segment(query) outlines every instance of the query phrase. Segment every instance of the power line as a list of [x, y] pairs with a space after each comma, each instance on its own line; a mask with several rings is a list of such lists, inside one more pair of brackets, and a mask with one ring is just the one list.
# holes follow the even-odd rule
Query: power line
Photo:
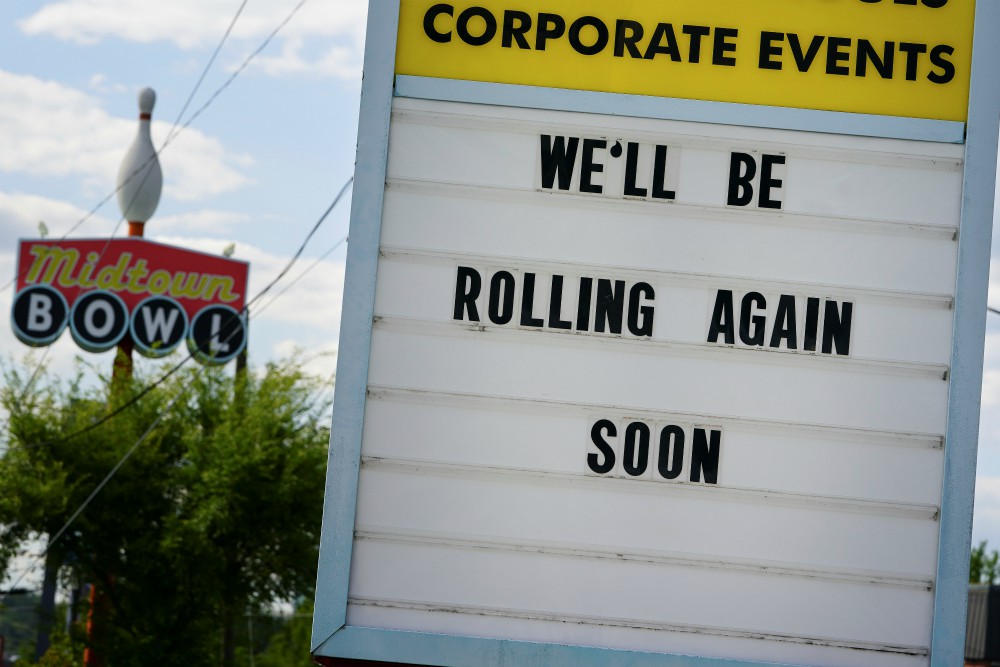
[[[9, 586], [8, 590], [14, 589], [27, 574], [48, 552], [58, 541], [78, 517], [87, 507], [151, 433], [155, 427], [185, 393], [190, 386], [199, 376], [195, 375], [161, 411], [139, 438], [73, 513], [60, 529], [53, 536], [48, 539], [46, 548], [29, 563], [15, 582]], [[7, 598], [8, 593], [4, 593], [0, 599], [1, 603]]]
[[[67, 435], [51, 441], [31, 445], [23, 444], [22, 448], [28, 447], [33, 448], [65, 442], [97, 428], [113, 419], [146, 396], [180, 370], [195, 354], [197, 349], [192, 351], [155, 381], [149, 384], [127, 401], [91, 424]], [[249, 307], [270, 291], [272, 287], [280, 281], [296, 263], [312, 237], [340, 201], [353, 180], [351, 176], [330, 204], [314, 224], [297, 250], [277, 276], [273, 279], [256, 295], [250, 300], [238, 314], [231, 315], [220, 327], [220, 331], [227, 331], [235, 318], [245, 315]], [[236, 331], [231, 331], [222, 342], [227, 342]]]
[[[222, 92], [228, 88], [232, 83], [271, 42], [301, 9], [308, 0], [300, 0], [289, 13], [268, 35], [255, 50], [248, 55], [236, 70], [212, 93], [204, 104], [200, 107], [178, 128], [177, 122], [180, 118], [180, 114], [167, 138], [157, 151], [119, 184], [115, 189], [103, 198], [63, 234], [58, 238], [62, 241], [88, 220], [155, 159], [185, 130], [212, 105]], [[186, 110], [207, 72], [207, 67], [211, 66], [224, 42], [229, 35], [236, 20], [243, 10], [247, 0], [244, 0], [198, 81], [182, 110]], [[17, 282], [20, 274], [0, 288], [1, 294]], [[122, 223], [123, 217], [117, 223], [112, 233], [112, 239]]]
[[[146, 169], [160, 154], [179, 132], [178, 127], [184, 114], [210, 70], [246, 5], [249, 0], [243, 0], [240, 4], [196, 82], [175, 119], [167, 136], [159, 149], [154, 150], [154, 154], [128, 175], [122, 183], [117, 186], [112, 195], [104, 199], [105, 202], [120, 191], [126, 185], [143, 172], [142, 180], [125, 209], [129, 209], [139, 195], [152, 170]], [[98, 262], [105, 255], [122, 224], [125, 220], [124, 212], [116, 224], [106, 244], [99, 254]], [[87, 216], [65, 232], [60, 240], [67, 238], [70, 233], [80, 226]]]
[[178, 125], [215, 61], [223, 46], [230, 35], [235, 24], [245, 8], [248, 0], [242, 0], [242, 1], [219, 42], [202, 71], [196, 83], [177, 116], [172, 127], [170, 132], [167, 137], [168, 140], [172, 138]]
[[[126, 177], [122, 183], [96, 206], [59, 238], [63, 240], [98, 210], [149, 165], [159, 155], [178, 133], [177, 129], [185, 113], [222, 49], [249, 0], [243, 0], [231, 20], [179, 112], [165, 140], [159, 149], [154, 151], [154, 155]], [[21, 398], [25, 397], [42, 369], [51, 347], [47, 347], [24, 388]], [[114, 227], [110, 236], [98, 256], [98, 262], [106, 254], [125, 217], [124, 212]], [[139, 195], [142, 186], [152, 171], [146, 169], [143, 179], [125, 210], [129, 208]], [[17, 281], [20, 276], [16, 276], [0, 290], [0, 294]]]
[[259, 314], [282, 296], [310, 272], [314, 268], [343, 244], [348, 241], [348, 237], [344, 236], [331, 247], [318, 257], [296, 277], [278, 292], [268, 301], [254, 311], [253, 317], [259, 316]]
[[353, 175], [345, 183], [329, 206], [310, 231], [301, 245], [289, 262], [282, 270], [276, 278], [270, 283], [247, 304], [244, 310], [265, 295], [291, 268], [301, 255], [309, 241], [329, 214], [341, 199], [353, 182]]
[[[146, 430], [121, 458], [57, 532], [47, 542], [46, 548], [26, 566], [19, 577], [8, 587], [8, 591], [14, 589], [33, 567], [43, 558], [138, 448], [152, 432], [155, 427], [180, 399], [206, 369], [202, 368], [191, 377], [178, 393], [159, 413]], [[259, 299], [286, 275], [301, 255], [309, 241], [340, 200], [353, 180], [353, 176], [346, 182], [332, 202], [313, 226], [299, 248], [280, 273], [243, 308], [244, 314], [250, 305]], [[124, 404], [98, 421], [80, 430], [53, 442], [61, 442], [69, 440], [106, 423], [145, 396], [181, 368], [194, 355], [193, 351], [167, 373]], [[9, 593], [2, 593], [0, 604], [8, 597]]]

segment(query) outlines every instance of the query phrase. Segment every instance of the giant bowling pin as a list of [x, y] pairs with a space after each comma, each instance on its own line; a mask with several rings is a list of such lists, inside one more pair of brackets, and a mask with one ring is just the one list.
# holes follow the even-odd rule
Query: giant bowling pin
[[120, 166], [117, 181], [118, 190], [117, 194], [118, 204], [124, 218], [129, 224], [129, 236], [142, 236], [144, 225], [156, 210], [162, 189], [162, 173], [155, 149], [151, 141], [150, 130], [151, 115], [155, 102], [155, 92], [150, 88], [145, 88], [139, 92], [139, 122], [138, 131]]

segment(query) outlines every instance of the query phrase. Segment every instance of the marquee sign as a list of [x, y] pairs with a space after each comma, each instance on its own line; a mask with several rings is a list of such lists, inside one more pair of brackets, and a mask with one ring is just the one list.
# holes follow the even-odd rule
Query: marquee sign
[[967, 110], [974, 4], [971, 0], [852, 0], [826, 1], [772, 0], [750, 3], [734, 0], [611, 3], [601, 0], [549, 3], [543, 7], [515, 0], [486, 0], [451, 2], [423, 0], [401, 3], [397, 69], [398, 74], [621, 93], [948, 120], [964, 120]]
[[356, 178], [313, 638], [314, 656], [325, 666], [364, 660], [413, 665], [786, 665], [854, 667], [919, 667], [961, 664], [1000, 92], [989, 71], [999, 54], [1000, 4], [949, 1], [599, 2], [443, 2], [404, 0], [371, 6]]
[[11, 319], [16, 337], [27, 345], [38, 346], [52, 344], [68, 326], [75, 342], [90, 353], [109, 350], [130, 334], [137, 350], [147, 357], [164, 357], [186, 340], [195, 357], [205, 363], [224, 363], [239, 354], [246, 342], [245, 324], [241, 312], [246, 302], [248, 265], [243, 262], [139, 239], [22, 240], [19, 247], [17, 285]]

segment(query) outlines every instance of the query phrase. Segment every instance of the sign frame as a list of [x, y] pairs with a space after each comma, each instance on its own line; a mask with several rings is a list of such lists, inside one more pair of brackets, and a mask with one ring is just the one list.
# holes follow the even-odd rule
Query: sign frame
[[369, 8], [357, 155], [336, 384], [312, 637], [312, 654], [331, 666], [353, 660], [432, 665], [571, 664], [585, 666], [763, 667], [765, 663], [590, 647], [388, 630], [346, 625], [370, 353], [391, 109], [394, 96], [564, 110], [577, 110], [714, 123], [965, 144], [965, 151], [944, 469], [930, 663], [934, 667], [962, 664], [964, 652], [969, 546], [971, 538], [998, 137], [1000, 82], [989, 67], [1000, 59], [1000, 2], [981, 0], [976, 4], [968, 123], [659, 98], [394, 75], [400, 0], [377, 0]]

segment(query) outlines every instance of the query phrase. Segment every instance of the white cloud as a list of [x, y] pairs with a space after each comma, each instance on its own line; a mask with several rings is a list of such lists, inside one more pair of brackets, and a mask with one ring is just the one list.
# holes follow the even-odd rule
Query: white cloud
[[[79, 90], [54, 82], [0, 70], [0, 172], [18, 173], [46, 177], [79, 177], [89, 193], [106, 194], [114, 189], [118, 167], [137, 131], [137, 119], [112, 117], [102, 108], [98, 100]], [[161, 157], [165, 181], [164, 196], [180, 201], [189, 201], [236, 190], [249, 184], [251, 180], [241, 171], [252, 164], [250, 156], [229, 154], [219, 140], [189, 128], [176, 137]], [[170, 130], [170, 123], [154, 121], [152, 131], [154, 144], [159, 146]]]
[[[69, 229], [85, 216], [86, 211], [68, 203], [35, 195], [0, 191], [0, 244], [5, 248], [12, 248], [15, 240], [22, 237], [38, 237], [38, 222], [43, 221], [49, 230], [49, 238], [57, 238], [63, 236]], [[73, 233], [73, 236], [101, 236], [109, 234], [113, 228], [114, 222], [104, 217], [95, 215], [91, 217]]]
[[98, 73], [92, 75], [88, 81], [88, 85], [91, 89], [100, 94], [117, 93], [122, 93], [127, 92], [128, 88], [123, 84], [110, 81], [106, 75]]
[[252, 222], [253, 218], [248, 214], [231, 211], [204, 209], [181, 214], [155, 217], [147, 227], [147, 233], [166, 234], [176, 234], [184, 232], [202, 232], [209, 229], [213, 234], [231, 233], [237, 238], [240, 234], [240, 226]]
[[295, 73], [304, 73], [331, 76], [342, 79], [354, 79], [360, 72], [360, 51], [346, 47], [333, 46], [319, 57], [311, 58], [304, 53], [306, 46], [305, 41], [299, 38], [285, 40], [281, 53], [276, 56], [258, 56], [255, 62], [256, 67], [273, 76]]
[[[110, 37], [141, 43], [168, 42], [182, 49], [208, 48], [217, 43], [231, 21], [237, 6], [235, 2], [216, 0], [174, 0], [168, 3], [150, 3], [144, 0], [61, 0], [49, 3], [19, 23], [20, 30], [29, 35], [47, 35], [82, 45], [95, 44]], [[315, 0], [305, 4], [279, 34], [280, 56], [269, 56], [265, 53], [259, 64], [266, 73], [306, 72], [348, 79], [360, 79], [367, 2], [356, 0], [332, 2]], [[230, 38], [242, 48], [254, 48], [287, 17], [296, 4], [296, 0], [273, 1], [262, 3], [249, 3], [235, 24]], [[313, 54], [306, 58], [302, 47], [311, 44]]]

